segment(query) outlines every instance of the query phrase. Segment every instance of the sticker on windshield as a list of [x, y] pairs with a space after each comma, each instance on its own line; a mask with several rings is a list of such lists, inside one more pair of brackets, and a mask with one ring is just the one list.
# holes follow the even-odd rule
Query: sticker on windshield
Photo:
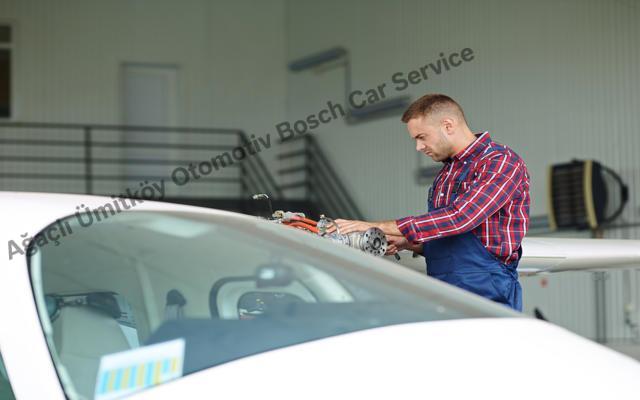
[[163, 383], [182, 376], [185, 344], [184, 338], [103, 356], [100, 361], [95, 392], [95, 400], [106, 400], [113, 399], [128, 395], [140, 390]]

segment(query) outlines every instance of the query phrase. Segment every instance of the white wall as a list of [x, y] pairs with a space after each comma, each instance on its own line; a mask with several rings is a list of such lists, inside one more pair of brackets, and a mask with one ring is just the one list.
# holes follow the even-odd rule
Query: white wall
[[[115, 124], [122, 123], [120, 96], [120, 65], [125, 62], [175, 65], [179, 68], [177, 125], [193, 127], [217, 127], [243, 129], [250, 133], [260, 134], [284, 118], [285, 110], [283, 99], [286, 92], [284, 2], [279, 0], [264, 2], [249, 1], [167, 0], [67, 0], [57, 1], [35, 0], [3, 0], [0, 4], [0, 19], [14, 23], [16, 36], [14, 93], [16, 121]], [[5, 180], [1, 182], [3, 188], [67, 191], [82, 191], [84, 186], [61, 182], [32, 181], [24, 182]], [[104, 184], [97, 191], [110, 192], [118, 188]], [[70, 135], [63, 132], [48, 132], [59, 139]], [[211, 187], [204, 191], [209, 194], [225, 195], [224, 191], [214, 191]], [[47, 154], [66, 154], [54, 149], [46, 149]], [[103, 151], [102, 156], [117, 156], [115, 152]], [[211, 156], [211, 152], [201, 152], [202, 159]], [[28, 171], [37, 172], [37, 166], [27, 166]], [[186, 136], [180, 140], [198, 140], [191, 136]], [[265, 152], [264, 157], [270, 160], [272, 152]], [[23, 130], [15, 134], [29, 136]], [[4, 152], [16, 151], [5, 146]], [[182, 190], [196, 190], [185, 185]], [[60, 173], [69, 169], [60, 166]]]
[[[370, 88], [389, 80], [395, 72], [416, 69], [437, 59], [440, 52], [448, 53], [468, 47], [474, 50], [474, 60], [446, 73], [433, 77], [398, 94], [410, 93], [413, 99], [430, 92], [445, 92], [461, 103], [474, 131], [490, 130], [493, 138], [510, 146], [526, 160], [531, 175], [532, 215], [546, 214], [546, 166], [575, 158], [593, 158], [618, 171], [631, 188], [631, 200], [623, 217], [624, 221], [640, 221], [640, 119], [637, 111], [640, 104], [640, 6], [630, 0], [487, 0], [474, 2], [455, 0], [445, 2], [417, 0], [392, 1], [374, 0], [336, 1], [295, 0], [288, 2], [288, 60], [340, 45], [350, 50], [355, 88]], [[426, 189], [415, 184], [412, 176], [417, 164], [414, 147], [399, 116], [352, 126], [337, 121], [318, 128], [315, 133], [368, 219], [387, 219], [422, 212], [425, 206]], [[553, 277], [546, 289], [537, 290], [538, 280], [524, 280], [528, 305], [542, 305], [553, 319], [588, 336], [594, 336], [592, 313], [593, 284], [589, 274]], [[343, 101], [343, 78], [340, 70], [289, 73], [288, 119], [295, 120], [320, 110], [327, 100]], [[607, 283], [608, 300], [609, 332], [613, 337], [629, 337], [621, 319], [618, 281], [616, 273]], [[640, 238], [639, 229], [606, 232], [609, 237]]]

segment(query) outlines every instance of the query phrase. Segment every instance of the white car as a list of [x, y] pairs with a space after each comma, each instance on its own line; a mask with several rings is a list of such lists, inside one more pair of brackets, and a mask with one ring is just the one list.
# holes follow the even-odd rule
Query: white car
[[[239, 399], [366, 398], [489, 398], [493, 399], [594, 398], [636, 399], [639, 395], [640, 363], [546, 322], [535, 320], [391, 262], [295, 229], [245, 215], [195, 207], [103, 197], [34, 193], [2, 193], [1, 236], [8, 249], [0, 262], [0, 399], [111, 399], [127, 396], [143, 399], [235, 398]], [[640, 264], [638, 241], [563, 241], [527, 239], [521, 269], [528, 272]]]

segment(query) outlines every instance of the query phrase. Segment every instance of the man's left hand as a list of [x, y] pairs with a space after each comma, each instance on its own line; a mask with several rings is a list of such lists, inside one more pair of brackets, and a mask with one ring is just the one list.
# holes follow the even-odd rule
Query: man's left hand
[[[363, 221], [356, 220], [352, 220], [336, 219], [335, 222], [339, 228], [341, 234], [347, 234], [353, 232], [363, 232], [370, 228], [375, 227], [375, 225], [371, 223]], [[329, 229], [329, 233], [333, 231], [333, 229]]]

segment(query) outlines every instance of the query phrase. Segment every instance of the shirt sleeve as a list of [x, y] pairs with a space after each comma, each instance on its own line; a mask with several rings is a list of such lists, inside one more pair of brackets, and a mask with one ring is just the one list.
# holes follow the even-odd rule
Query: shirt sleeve
[[477, 174], [466, 191], [459, 194], [453, 202], [447, 206], [422, 215], [401, 218], [396, 221], [399, 231], [411, 242], [422, 242], [438, 238], [461, 234], [472, 230], [501, 208], [512, 198], [524, 176], [526, 170], [521, 160], [509, 153], [501, 152], [489, 156], [478, 164], [475, 170]]

